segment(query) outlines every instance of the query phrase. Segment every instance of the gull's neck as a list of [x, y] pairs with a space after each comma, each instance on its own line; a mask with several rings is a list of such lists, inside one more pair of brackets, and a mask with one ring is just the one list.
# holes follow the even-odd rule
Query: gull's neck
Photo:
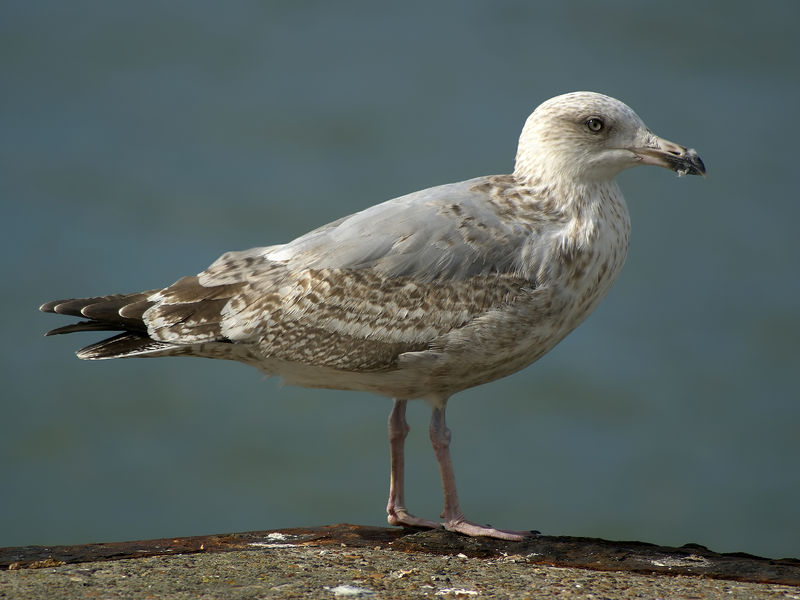
[[603, 205], [625, 203], [621, 192], [615, 179], [582, 179], [573, 172], [565, 169], [531, 168], [532, 165], [521, 164], [517, 162], [513, 175], [517, 185], [538, 191], [537, 196], [548, 199], [553, 203], [566, 215], [592, 214], [603, 210]]
[[513, 176], [518, 185], [530, 188], [538, 199], [538, 207], [549, 206], [554, 214], [558, 213], [563, 226], [561, 233], [554, 240], [561, 252], [570, 255], [593, 247], [598, 243], [619, 246], [620, 254], [624, 257], [630, 227], [627, 207], [624, 198], [614, 177], [588, 177], [577, 168], [581, 157], [571, 157], [575, 160], [564, 160], [568, 153], [555, 151], [536, 151], [536, 146], [522, 146], [518, 152]]

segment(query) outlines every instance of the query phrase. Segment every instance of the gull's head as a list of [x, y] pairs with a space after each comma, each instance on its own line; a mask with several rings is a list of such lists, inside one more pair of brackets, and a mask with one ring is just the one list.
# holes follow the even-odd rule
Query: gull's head
[[613, 98], [593, 92], [574, 92], [552, 98], [538, 106], [527, 120], [520, 137], [514, 174], [518, 177], [529, 179], [553, 179], [575, 183], [593, 183], [612, 180], [620, 171], [633, 166], [644, 164], [656, 165], [676, 171], [679, 175], [688, 174], [705, 175], [705, 166], [695, 151], [659, 137], [649, 130], [640, 117], [627, 105]]

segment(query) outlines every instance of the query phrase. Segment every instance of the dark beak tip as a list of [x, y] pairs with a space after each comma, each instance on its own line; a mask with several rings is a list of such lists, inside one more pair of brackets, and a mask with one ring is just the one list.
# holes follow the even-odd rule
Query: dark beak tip
[[697, 174], [699, 175], [706, 176], [706, 168], [704, 163], [700, 157], [695, 155], [697, 166]]
[[705, 176], [706, 174], [706, 168], [704, 163], [695, 150], [690, 148], [686, 150], [685, 155], [680, 160], [675, 162], [674, 169], [679, 175], [683, 175], [687, 174]]

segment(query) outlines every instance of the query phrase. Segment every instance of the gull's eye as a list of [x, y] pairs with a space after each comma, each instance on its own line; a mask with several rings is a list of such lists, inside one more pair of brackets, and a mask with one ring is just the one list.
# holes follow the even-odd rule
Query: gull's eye
[[604, 124], [602, 120], [598, 118], [594, 117], [586, 120], [586, 126], [591, 132], [596, 133], [600, 132], [604, 128]]

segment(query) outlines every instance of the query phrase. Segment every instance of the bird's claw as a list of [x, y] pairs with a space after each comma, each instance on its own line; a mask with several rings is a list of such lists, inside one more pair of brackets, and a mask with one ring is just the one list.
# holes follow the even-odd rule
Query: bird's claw
[[404, 508], [396, 507], [388, 512], [387, 520], [389, 524], [394, 526], [415, 527], [435, 529], [441, 529], [443, 525], [440, 523], [415, 516], [409, 513]]
[[481, 525], [462, 519], [446, 521], [441, 525], [447, 530], [475, 537], [487, 537], [504, 540], [513, 541], [522, 541], [527, 538], [534, 537], [539, 532], [529, 531], [502, 530], [494, 528], [489, 525]]

